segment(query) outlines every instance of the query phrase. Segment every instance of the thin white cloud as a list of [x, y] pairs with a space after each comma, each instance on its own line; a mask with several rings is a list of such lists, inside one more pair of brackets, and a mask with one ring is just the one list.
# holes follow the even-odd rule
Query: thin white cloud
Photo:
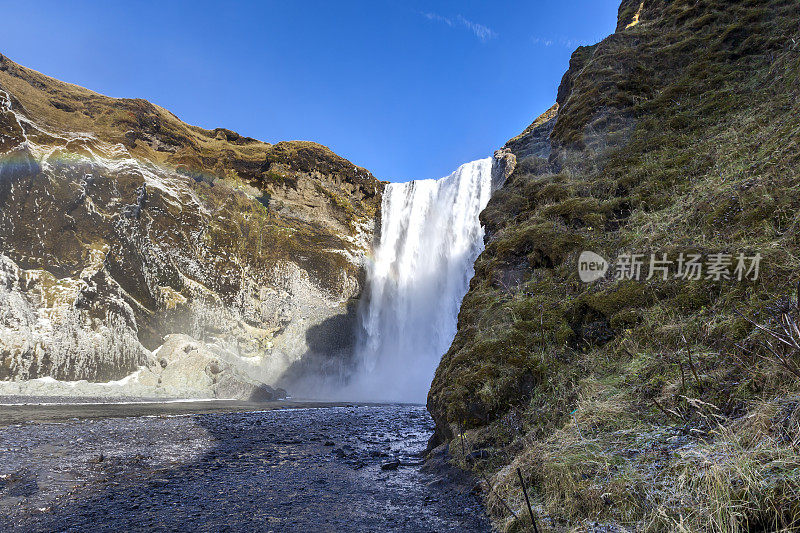
[[426, 12], [421, 15], [432, 21], [442, 22], [446, 24], [451, 27], [453, 26], [452, 20], [446, 17], [439, 15], [435, 13]]
[[476, 35], [483, 43], [497, 36], [497, 34], [490, 28], [484, 25], [470, 21], [461, 15], [458, 15], [457, 20]]
[[535, 45], [549, 47], [556, 45], [570, 49], [574, 49], [580, 46], [588, 46], [594, 44], [584, 39], [568, 39], [561, 37], [555, 39], [551, 38], [536, 37], [532, 37], [531, 42]]
[[439, 22], [445, 24], [450, 27], [454, 27], [458, 26], [466, 29], [473, 33], [482, 43], [497, 37], [497, 33], [487, 26], [477, 23], [471, 21], [459, 14], [455, 19], [450, 18], [431, 12], [423, 12], [422, 15], [429, 20]]

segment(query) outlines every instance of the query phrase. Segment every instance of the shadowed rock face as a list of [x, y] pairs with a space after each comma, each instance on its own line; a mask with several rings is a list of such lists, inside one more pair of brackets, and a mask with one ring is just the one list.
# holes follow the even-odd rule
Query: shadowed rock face
[[348, 303], [361, 293], [362, 259], [370, 244], [383, 185], [368, 172], [315, 143], [296, 141], [267, 144], [225, 129], [205, 130], [185, 124], [169, 112], [144, 100], [114, 99], [42, 75], [2, 58], [0, 62], [0, 380], [51, 377], [56, 379], [102, 381], [121, 378], [145, 363], [167, 334], [180, 333], [231, 354], [262, 381], [271, 382], [307, 351], [306, 330], [347, 311]]

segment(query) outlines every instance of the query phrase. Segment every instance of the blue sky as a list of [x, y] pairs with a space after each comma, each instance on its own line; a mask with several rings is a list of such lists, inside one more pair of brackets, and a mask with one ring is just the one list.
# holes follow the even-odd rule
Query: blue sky
[[378, 0], [367, 2], [302, 1], [224, 2], [193, 1], [31, 2], [4, 2], [0, 52], [20, 63], [54, 77], [115, 97], [143, 97], [172, 111], [184, 121], [208, 128], [225, 127], [268, 142], [293, 139], [318, 141], [383, 179], [399, 181], [448, 175], [461, 163], [488, 156], [554, 102], [558, 85], [574, 47], [599, 41], [614, 30], [619, 0], [435, 2]]

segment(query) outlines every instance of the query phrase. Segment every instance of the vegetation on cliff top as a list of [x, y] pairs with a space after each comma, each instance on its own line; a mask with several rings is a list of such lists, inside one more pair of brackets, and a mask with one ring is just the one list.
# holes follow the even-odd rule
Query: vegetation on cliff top
[[[327, 253], [328, 248], [348, 249], [349, 245], [341, 237], [354, 235], [358, 223], [372, 223], [380, 206], [381, 183], [366, 170], [356, 166], [319, 144], [305, 141], [286, 141], [271, 145], [223, 128], [208, 130], [185, 124], [169, 111], [142, 99], [110, 98], [81, 87], [59, 81], [19, 65], [0, 54], [0, 89], [9, 95], [13, 108], [47, 131], [68, 133], [87, 132], [101, 141], [124, 145], [130, 154], [140, 160], [173, 170], [194, 179], [198, 195], [212, 211], [226, 214], [212, 219], [208, 240], [241, 255], [246, 263], [264, 270], [282, 258], [304, 262], [314, 278], [326, 287], [333, 287], [339, 279], [335, 269], [342, 266], [341, 255]], [[88, 153], [92, 140], [77, 138], [61, 148], [66, 152]], [[35, 141], [44, 145], [64, 143], [37, 130]], [[36, 257], [35, 253], [15, 254], [14, 246], [3, 246], [17, 260]], [[55, 265], [43, 264], [33, 265], [52, 269]], [[253, 231], [260, 236], [254, 240], [248, 237]]]
[[[458, 334], [437, 372], [428, 401], [441, 441], [448, 441], [456, 462], [489, 475], [487, 500], [500, 530], [524, 530], [527, 512], [515, 472], [518, 466], [535, 494], [535, 506], [546, 529], [591, 528], [593, 523], [646, 531], [769, 531], [800, 528], [800, 462], [796, 451], [800, 438], [799, 349], [775, 340], [764, 328], [781, 333], [781, 320], [797, 323], [798, 211], [800, 204], [800, 4], [793, 1], [623, 1], [617, 32], [597, 45], [577, 49], [559, 90], [557, 115], [551, 112], [506, 146], [519, 157], [516, 169], [482, 214], [488, 241], [460, 313]], [[577, 259], [582, 250], [592, 250], [613, 261], [624, 253], [659, 254], [762, 254], [760, 275], [756, 281], [674, 279], [619, 280], [611, 274], [590, 285], [578, 280]], [[552, 130], [543, 151], [537, 131]]]

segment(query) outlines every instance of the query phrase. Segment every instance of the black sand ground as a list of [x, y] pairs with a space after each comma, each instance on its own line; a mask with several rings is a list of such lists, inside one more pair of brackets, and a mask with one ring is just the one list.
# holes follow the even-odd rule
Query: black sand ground
[[[0, 406], [0, 460], [0, 531], [201, 531], [382, 532], [387, 531], [474, 532], [490, 530], [478, 500], [470, 492], [473, 483], [445, 470], [434, 474], [421, 471], [422, 455], [433, 424], [422, 406], [392, 405], [335, 406], [254, 411], [255, 405], [207, 402], [162, 404], [57, 406]], [[286, 403], [257, 407], [274, 409]]]

